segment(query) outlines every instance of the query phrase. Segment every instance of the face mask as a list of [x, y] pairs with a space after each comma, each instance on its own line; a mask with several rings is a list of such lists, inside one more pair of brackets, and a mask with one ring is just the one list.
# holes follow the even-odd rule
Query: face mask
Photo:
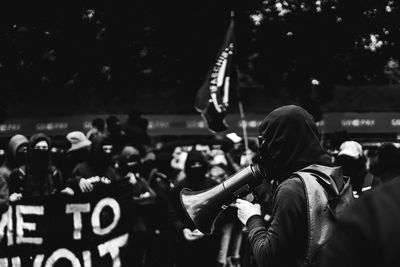
[[72, 162], [77, 163], [83, 162], [88, 159], [89, 154], [89, 150], [87, 149], [80, 149], [75, 151], [69, 152], [68, 156]]
[[192, 166], [194, 167], [190, 167], [185, 170], [187, 179], [194, 181], [204, 180], [205, 176], [207, 169], [205, 166]]
[[26, 149], [24, 150], [18, 150], [15, 155], [15, 163], [16, 167], [18, 167], [26, 164], [27, 160], [27, 154]]
[[50, 163], [50, 151], [45, 149], [33, 149], [30, 154], [30, 158], [29, 156], [31, 166], [33, 169], [42, 170], [48, 167]]

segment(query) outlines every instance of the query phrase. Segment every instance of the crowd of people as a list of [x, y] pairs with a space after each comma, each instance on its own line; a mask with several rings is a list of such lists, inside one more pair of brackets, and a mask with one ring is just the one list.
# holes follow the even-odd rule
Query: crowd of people
[[[134, 208], [132, 230], [136, 239], [131, 245], [133, 266], [256, 266], [257, 263], [246, 236], [255, 234], [242, 224], [235, 207], [228, 207], [217, 221], [216, 230], [212, 235], [205, 235], [193, 226], [183, 212], [179, 197], [180, 189], [187, 188], [196, 191], [210, 188], [224, 181], [230, 176], [251, 163], [260, 163], [260, 157], [257, 147], [250, 142], [249, 148], [245, 148], [242, 141], [233, 141], [227, 137], [206, 142], [200, 141], [160, 143], [154, 143], [147, 133], [147, 121], [133, 112], [126, 123], [121, 123], [116, 116], [110, 116], [105, 120], [99, 118], [92, 121], [92, 128], [86, 133], [75, 131], [68, 133], [65, 137], [70, 145], [62, 155], [54, 156], [51, 138], [43, 133], [37, 133], [29, 138], [20, 134], [10, 137], [6, 158], [0, 169], [0, 212], [4, 213], [8, 208], [9, 203], [28, 197], [55, 194], [77, 195], [92, 192], [99, 181], [113, 182], [128, 177], [133, 187], [134, 196], [131, 203]], [[400, 151], [393, 143], [382, 144], [374, 158], [356, 141], [346, 141], [336, 150], [327, 151], [330, 157], [322, 159], [330, 164], [342, 167], [343, 174], [350, 177], [354, 197], [359, 199], [363, 195], [400, 176]], [[250, 218], [251, 224], [268, 224], [273, 214], [273, 203], [277, 180], [267, 179], [255, 190], [254, 194], [261, 205], [259, 222]], [[285, 150], [289, 157], [296, 152]]]

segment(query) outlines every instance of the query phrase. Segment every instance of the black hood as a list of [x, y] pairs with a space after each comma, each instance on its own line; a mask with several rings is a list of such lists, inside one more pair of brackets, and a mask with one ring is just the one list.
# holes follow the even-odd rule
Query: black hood
[[294, 105], [279, 107], [268, 114], [261, 124], [259, 130], [260, 135], [263, 139], [263, 143], [260, 148], [260, 152], [263, 157], [263, 163], [266, 168], [266, 173], [273, 179], [281, 180], [289, 177], [291, 173], [301, 169], [312, 164], [316, 164], [328, 166], [332, 166], [329, 156], [326, 155], [320, 143], [318, 130], [311, 114], [302, 108]]
[[107, 169], [111, 164], [112, 155], [104, 152], [103, 147], [105, 145], [110, 145], [110, 144], [105, 137], [101, 136], [97, 136], [93, 138], [92, 143], [90, 149], [89, 158], [88, 162], [95, 170], [99, 171], [103, 171]]

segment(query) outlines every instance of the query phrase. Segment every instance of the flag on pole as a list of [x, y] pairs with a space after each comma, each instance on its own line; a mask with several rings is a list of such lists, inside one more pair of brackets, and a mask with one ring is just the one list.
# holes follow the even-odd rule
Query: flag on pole
[[216, 61], [209, 72], [205, 81], [198, 91], [196, 97], [195, 108], [202, 116], [206, 121], [209, 129], [213, 132], [221, 132], [227, 130], [228, 126], [225, 120], [227, 109], [229, 105], [229, 99], [230, 89], [232, 86], [232, 79], [235, 72], [233, 63], [234, 49], [234, 20], [232, 14], [230, 23], [222, 46], [217, 56]]

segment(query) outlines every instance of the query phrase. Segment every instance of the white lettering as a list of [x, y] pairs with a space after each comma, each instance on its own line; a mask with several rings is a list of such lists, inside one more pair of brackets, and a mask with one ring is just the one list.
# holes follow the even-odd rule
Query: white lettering
[[11, 259], [12, 265], [12, 267], [19, 267], [21, 266], [21, 262], [19, 257], [14, 257]]
[[42, 206], [20, 205], [16, 205], [16, 231], [17, 235], [16, 242], [18, 244], [24, 243], [31, 244], [36, 244], [40, 245], [43, 241], [43, 237], [24, 237], [24, 229], [31, 231], [35, 231], [36, 229], [36, 224], [34, 223], [30, 223], [24, 222], [23, 217], [23, 215], [27, 214], [34, 215], [43, 215], [44, 213], [44, 207]]
[[399, 126], [400, 126], [400, 119], [392, 119], [391, 121], [391, 125], [396, 127]]
[[[115, 199], [111, 198], [104, 198], [98, 202], [92, 213], [91, 221], [93, 229], [93, 232], [98, 235], [105, 235], [111, 232], [116, 226], [120, 218], [121, 214], [120, 207], [118, 203]], [[113, 211], [114, 215], [113, 220], [107, 227], [103, 228], [101, 227], [100, 222], [100, 215], [101, 211], [107, 206], [109, 206]]]
[[44, 259], [44, 255], [43, 254], [40, 254], [36, 255], [36, 256], [33, 263], [33, 267], [41, 267]]
[[82, 218], [81, 213], [88, 213], [90, 210], [90, 203], [85, 203], [87, 204], [67, 204], [66, 207], [66, 213], [68, 214], [72, 213], [73, 215], [73, 223], [74, 227], [73, 238], [76, 240], [80, 240], [81, 238], [82, 222]]
[[119, 256], [119, 252], [120, 248], [126, 245], [128, 241], [129, 234], [125, 234], [121, 236], [110, 240], [98, 246], [99, 253], [100, 257], [102, 257], [107, 254], [109, 253], [113, 261], [113, 267], [120, 267], [121, 265], [120, 257]]
[[83, 262], [83, 266], [86, 267], [92, 267], [91, 258], [91, 252], [89, 251], [84, 251], [82, 252]]
[[52, 267], [59, 259], [64, 258], [70, 261], [72, 265], [72, 267], [81, 267], [81, 265], [78, 258], [70, 251], [68, 249], [62, 248], [57, 250], [47, 259], [45, 266], [46, 267]]

